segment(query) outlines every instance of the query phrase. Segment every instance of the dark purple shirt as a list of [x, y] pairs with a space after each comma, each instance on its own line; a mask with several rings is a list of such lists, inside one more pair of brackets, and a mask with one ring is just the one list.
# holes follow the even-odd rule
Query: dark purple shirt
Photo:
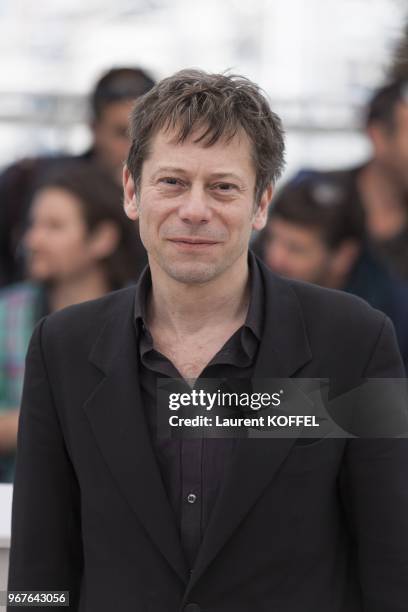
[[[140, 370], [139, 375], [144, 409], [153, 447], [166, 491], [178, 526], [182, 545], [189, 567], [193, 567], [196, 556], [234, 450], [236, 440], [232, 438], [217, 438], [165, 439], [157, 436], [157, 381], [164, 378], [182, 379], [181, 375], [169, 359], [154, 349], [152, 337], [146, 325], [146, 300], [151, 288], [150, 270], [147, 266], [138, 283], [137, 298], [135, 302], [135, 323], [140, 355]], [[248, 379], [252, 377], [255, 359], [263, 327], [263, 301], [264, 290], [256, 259], [250, 251], [249, 256], [250, 286], [251, 296], [245, 324], [233, 334], [203, 370], [193, 388], [200, 386], [200, 379]], [[187, 392], [190, 387], [185, 383]]]

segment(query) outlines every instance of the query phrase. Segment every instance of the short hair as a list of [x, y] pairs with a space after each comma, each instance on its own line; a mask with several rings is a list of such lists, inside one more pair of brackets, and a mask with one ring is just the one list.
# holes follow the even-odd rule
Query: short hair
[[322, 240], [330, 250], [335, 250], [347, 239], [363, 240], [364, 231], [364, 219], [362, 210], [351, 203], [343, 186], [334, 179], [322, 176], [314, 176], [295, 181], [285, 186], [273, 201], [269, 210], [268, 223], [266, 227], [257, 238], [255, 250], [262, 256], [268, 232], [268, 226], [276, 217], [294, 225], [313, 230], [318, 232]]
[[367, 128], [374, 123], [381, 123], [391, 133], [395, 127], [395, 111], [396, 107], [400, 102], [404, 102], [408, 104], [408, 80], [397, 80], [388, 83], [375, 91], [368, 104], [366, 110], [365, 123]]
[[36, 184], [34, 194], [49, 188], [57, 188], [72, 194], [78, 201], [81, 210], [81, 214], [87, 229], [90, 234], [103, 222], [112, 222], [116, 227], [119, 234], [119, 240], [116, 249], [102, 261], [107, 279], [112, 289], [118, 289], [137, 279], [138, 273], [146, 262], [145, 252], [140, 245], [140, 239], [132, 221], [126, 217], [123, 211], [122, 202], [123, 197], [121, 188], [104, 170], [92, 162], [73, 160], [59, 162], [41, 176]]
[[169, 77], [162, 80], [146, 94], [137, 100], [131, 115], [130, 124], [131, 144], [127, 161], [127, 166], [138, 190], [143, 163], [149, 154], [149, 145], [153, 136], [162, 129], [166, 131], [173, 129], [177, 131], [177, 142], [183, 142], [194, 132], [201, 131], [194, 141], [208, 147], [222, 139], [231, 140], [241, 127], [245, 131], [254, 148], [252, 152], [256, 173], [256, 184], [255, 197], [257, 201], [269, 184], [275, 182], [281, 174], [284, 164], [284, 149], [283, 130], [280, 118], [272, 111], [264, 94], [258, 86], [243, 76], [222, 74], [210, 74], [200, 70], [189, 69], [180, 71]]
[[90, 97], [90, 104], [92, 113], [94, 119], [99, 119], [104, 109], [111, 104], [117, 102], [136, 99], [146, 93], [153, 87], [155, 83], [151, 76], [141, 68], [124, 67], [114, 68], [103, 74], [101, 78], [98, 80]]

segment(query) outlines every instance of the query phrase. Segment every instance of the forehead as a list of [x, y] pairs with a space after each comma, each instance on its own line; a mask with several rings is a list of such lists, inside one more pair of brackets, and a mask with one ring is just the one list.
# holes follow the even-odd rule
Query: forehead
[[202, 132], [194, 132], [181, 142], [177, 140], [178, 133], [174, 130], [161, 130], [152, 137], [149, 148], [149, 152], [144, 165], [153, 171], [159, 166], [180, 168], [188, 172], [201, 171], [210, 173], [234, 173], [239, 174], [244, 178], [254, 178], [255, 171], [252, 153], [253, 147], [251, 142], [244, 130], [240, 130], [230, 139], [221, 138], [211, 146], [205, 146], [205, 142], [196, 142]]
[[278, 216], [272, 215], [267, 226], [268, 235], [278, 235], [287, 239], [291, 242], [310, 246], [315, 244], [324, 242], [322, 232], [316, 225], [307, 225], [297, 224], [291, 221], [283, 219]]
[[64, 189], [57, 187], [45, 187], [37, 192], [37, 193], [34, 197], [30, 210], [31, 216], [48, 215], [53, 216], [54, 218], [81, 217], [81, 204], [79, 200], [75, 195]]
[[134, 105], [134, 100], [126, 99], [107, 103], [101, 109], [100, 114], [98, 120], [99, 123], [104, 123], [117, 122], [125, 124], [127, 127], [128, 123], [130, 114], [132, 109]]

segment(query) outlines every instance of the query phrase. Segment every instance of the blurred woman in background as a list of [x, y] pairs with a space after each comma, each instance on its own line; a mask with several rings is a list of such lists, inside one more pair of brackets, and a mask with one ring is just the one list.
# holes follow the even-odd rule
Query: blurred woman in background
[[89, 164], [70, 162], [59, 167], [37, 187], [30, 209], [30, 221], [25, 236], [27, 280], [0, 290], [0, 481], [12, 482], [20, 400], [22, 392], [25, 355], [34, 326], [40, 318], [67, 306], [98, 297], [136, 281], [147, 260], [137, 229], [122, 211], [122, 193], [120, 187], [100, 169]]

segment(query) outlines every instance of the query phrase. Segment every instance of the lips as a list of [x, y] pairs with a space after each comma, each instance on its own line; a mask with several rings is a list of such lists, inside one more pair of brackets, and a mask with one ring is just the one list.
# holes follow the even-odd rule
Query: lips
[[180, 244], [183, 244], [195, 246], [204, 245], [210, 245], [217, 244], [217, 242], [212, 240], [204, 239], [177, 237], [178, 238], [174, 238], [168, 239], [172, 242]]

